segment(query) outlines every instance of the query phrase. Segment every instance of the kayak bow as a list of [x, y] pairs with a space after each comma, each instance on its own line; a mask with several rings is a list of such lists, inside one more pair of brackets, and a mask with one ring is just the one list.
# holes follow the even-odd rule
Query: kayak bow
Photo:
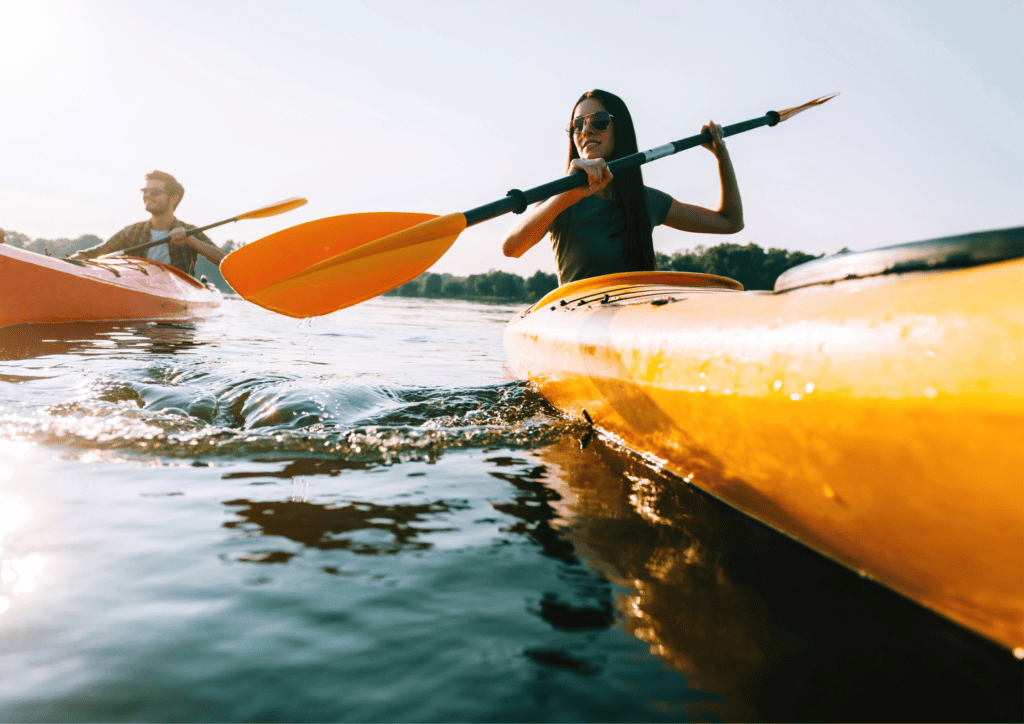
[[0, 327], [29, 323], [58, 323], [84, 321], [148, 320], [181, 320], [210, 315], [218, 309], [222, 301], [221, 294], [174, 267], [155, 261], [128, 257], [93, 261], [72, 261], [45, 256], [7, 245], [0, 245]]

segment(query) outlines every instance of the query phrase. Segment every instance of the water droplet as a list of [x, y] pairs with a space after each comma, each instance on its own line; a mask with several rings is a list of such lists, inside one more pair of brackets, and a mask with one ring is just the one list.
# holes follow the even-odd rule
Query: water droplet
[[790, 396], [792, 401], [798, 401], [801, 397], [802, 396], [798, 393], [794, 393]]
[[773, 391], [777, 391], [781, 390], [783, 384], [781, 380], [776, 380], [773, 385]]
[[936, 397], [938, 393], [936, 389], [932, 387], [927, 387], [922, 391], [926, 398], [932, 399]]
[[1019, 660], [1024, 660], [1024, 647], [1019, 647], [1014, 650], [1014, 656]]
[[815, 388], [815, 386], [813, 382], [808, 382], [805, 386], [805, 393], [808, 394], [812, 393]]
[[706, 391], [706, 387], [702, 385], [697, 389], [701, 392], [705, 392]]
[[835, 498], [835, 492], [826, 484], [822, 484], [822, 491], [826, 498], [832, 499]]
[[926, 349], [925, 354], [931, 358], [934, 359], [936, 356], [935, 352], [931, 350], [927, 350]]
[[706, 376], [707, 375], [703, 372], [700, 372], [699, 375], [700, 378], [704, 379]]

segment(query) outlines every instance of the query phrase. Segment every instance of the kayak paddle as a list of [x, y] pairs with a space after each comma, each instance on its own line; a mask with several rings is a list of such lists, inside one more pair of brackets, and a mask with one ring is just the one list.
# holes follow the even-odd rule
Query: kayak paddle
[[[221, 225], [241, 220], [271, 217], [295, 209], [307, 203], [305, 198], [293, 197], [276, 203], [268, 205], [240, 215], [204, 226], [186, 230], [186, 236], [190, 236]], [[166, 238], [129, 247], [125, 249], [102, 255], [96, 258], [101, 258], [143, 250], [168, 242]]]
[[[406, 213], [364, 213], [329, 217], [291, 227], [251, 243], [227, 255], [219, 268], [233, 289], [245, 299], [272, 311], [298, 318], [324, 315], [366, 300], [404, 284], [427, 270], [447, 251], [465, 228], [510, 212], [522, 213], [529, 205], [588, 183], [586, 173], [575, 173], [526, 191], [512, 190], [502, 199], [464, 212], [441, 216]], [[703, 133], [612, 161], [607, 165], [612, 174], [713, 141], [709, 132]], [[824, 103], [838, 94], [832, 94], [783, 111], [771, 111], [760, 117], [722, 128], [724, 138], [767, 125], [773, 126], [809, 108]]]

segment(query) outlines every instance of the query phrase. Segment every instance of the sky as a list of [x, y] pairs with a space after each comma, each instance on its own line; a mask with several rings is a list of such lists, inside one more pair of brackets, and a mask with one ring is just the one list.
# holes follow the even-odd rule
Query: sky
[[[0, 227], [40, 238], [108, 236], [146, 216], [138, 189], [153, 168], [173, 173], [187, 190], [176, 216], [201, 226], [297, 195], [310, 203], [286, 215], [230, 224], [208, 232], [215, 242], [252, 241], [289, 226], [328, 216], [374, 210], [444, 214], [467, 210], [564, 175], [568, 140], [564, 130], [576, 98], [597, 87], [622, 96], [632, 112], [641, 150], [695, 134], [710, 119], [728, 125], [838, 91], [840, 97], [774, 128], [759, 129], [727, 140], [743, 198], [746, 228], [731, 238], [656, 229], [655, 248], [664, 254], [727, 241], [822, 254], [1024, 224], [1024, 82], [1019, 51], [1024, 43], [1024, 1], [806, 1], [456, 2], [200, 0], [0, 0]], [[515, 220], [510, 214], [467, 229], [433, 271], [463, 275], [501, 269], [523, 275], [557, 269], [546, 240], [518, 259], [503, 258], [500, 242]], [[698, 148], [643, 166], [645, 182], [684, 202], [717, 207], [719, 186], [714, 156]]]

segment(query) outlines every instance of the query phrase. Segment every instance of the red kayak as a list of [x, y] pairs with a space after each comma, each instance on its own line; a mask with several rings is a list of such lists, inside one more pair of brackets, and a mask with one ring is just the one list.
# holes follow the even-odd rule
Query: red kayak
[[119, 257], [85, 261], [75, 261], [49, 257], [0, 243], [0, 327], [32, 323], [58, 323], [88, 321], [153, 320], [182, 320], [210, 315], [221, 307], [221, 293], [173, 267], [156, 261], [131, 257]]

